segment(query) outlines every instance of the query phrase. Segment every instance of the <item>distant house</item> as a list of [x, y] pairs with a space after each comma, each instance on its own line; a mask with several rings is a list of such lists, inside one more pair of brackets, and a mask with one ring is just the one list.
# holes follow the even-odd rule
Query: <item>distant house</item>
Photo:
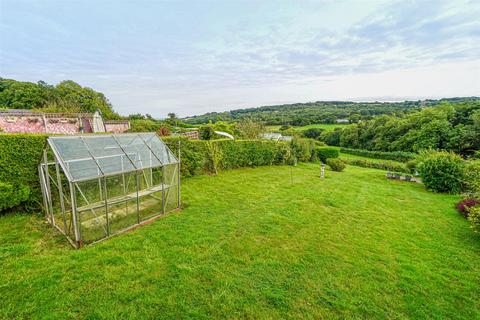
[[259, 136], [263, 139], [266, 139], [276, 141], [290, 141], [294, 138], [291, 136], [283, 136], [282, 134], [278, 133], [264, 133]]
[[350, 120], [346, 119], [336, 119], [336, 123], [339, 123], [346, 124], [350, 123]]
[[279, 139], [279, 141], [292, 141], [293, 137], [291, 136], [281, 136]]
[[33, 112], [29, 110], [19, 109], [0, 109], [0, 131], [8, 133], [36, 133], [59, 134], [68, 134], [108, 132], [120, 133], [124, 132], [130, 128], [130, 121], [106, 121], [104, 122], [100, 112], [90, 113], [53, 113]]
[[279, 133], [276, 133], [270, 132], [268, 133], [264, 133], [260, 135], [261, 138], [271, 140], [277, 141], [283, 136]]

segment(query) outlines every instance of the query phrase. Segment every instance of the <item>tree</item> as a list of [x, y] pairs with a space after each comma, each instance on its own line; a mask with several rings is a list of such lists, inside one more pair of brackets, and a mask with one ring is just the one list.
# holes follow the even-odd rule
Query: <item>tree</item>
[[247, 118], [237, 122], [236, 126], [237, 136], [238, 136], [245, 139], [255, 139], [259, 138], [260, 135], [265, 132], [265, 127], [263, 123]]
[[214, 138], [215, 134], [214, 129], [212, 124], [208, 124], [200, 127], [199, 130], [200, 139], [203, 140], [211, 140]]
[[325, 129], [319, 128], [312, 128], [302, 131], [302, 134], [304, 137], [318, 140], [324, 130]]
[[176, 126], [178, 119], [176, 114], [174, 113], [168, 113], [167, 117], [168, 115], [167, 121], [170, 125], [175, 126]]

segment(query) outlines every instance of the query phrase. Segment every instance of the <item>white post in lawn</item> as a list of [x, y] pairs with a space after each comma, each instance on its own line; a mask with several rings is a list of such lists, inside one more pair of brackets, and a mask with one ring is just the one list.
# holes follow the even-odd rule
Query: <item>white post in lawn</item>
[[325, 165], [323, 162], [321, 165], [321, 179], [324, 179], [325, 175]]

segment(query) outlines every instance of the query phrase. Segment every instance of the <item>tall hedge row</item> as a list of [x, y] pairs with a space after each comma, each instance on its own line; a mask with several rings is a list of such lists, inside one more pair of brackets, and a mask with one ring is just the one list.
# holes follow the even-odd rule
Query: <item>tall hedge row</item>
[[293, 158], [294, 154], [291, 150], [290, 144], [286, 142], [280, 142], [256, 140], [214, 140], [208, 141], [188, 140], [176, 138], [166, 138], [165, 141], [171, 150], [177, 155], [180, 141], [181, 155], [181, 170], [182, 176], [190, 176], [205, 173], [215, 173], [219, 170], [246, 167], [252, 167], [266, 165], [274, 165], [287, 163]]
[[[13, 190], [22, 190], [22, 193], [28, 192], [30, 196], [24, 203], [25, 208], [37, 208], [42, 199], [38, 175], [38, 165], [42, 156], [42, 152], [46, 142], [47, 135], [21, 134], [0, 134], [0, 183], [10, 185]], [[10, 189], [10, 186], [4, 189]], [[24, 200], [20, 197], [18, 198]]]
[[415, 153], [398, 151], [387, 152], [379, 151], [373, 151], [361, 149], [341, 148], [339, 152], [343, 153], [361, 156], [372, 158], [405, 162], [409, 161], [415, 158], [416, 154]]
[[[181, 173], [184, 177], [207, 173], [208, 174], [216, 173], [220, 170], [244, 167], [250, 167], [291, 163], [294, 159], [305, 162], [315, 160], [316, 156], [313, 150], [315, 143], [309, 139], [303, 139], [293, 142], [279, 142], [259, 140], [215, 140], [209, 141], [187, 140], [183, 138], [164, 138], [165, 142], [177, 156], [178, 152], [179, 140], [181, 144]], [[10, 195], [14, 189], [14, 193], [19, 195], [16, 199], [22, 203], [24, 209], [37, 210], [42, 200], [38, 174], [38, 167], [46, 141], [47, 135], [21, 134], [0, 134], [0, 182], [2, 186], [0, 190], [5, 197], [0, 196], [0, 211], [16, 205]], [[25, 202], [24, 194], [28, 194], [28, 198]]]

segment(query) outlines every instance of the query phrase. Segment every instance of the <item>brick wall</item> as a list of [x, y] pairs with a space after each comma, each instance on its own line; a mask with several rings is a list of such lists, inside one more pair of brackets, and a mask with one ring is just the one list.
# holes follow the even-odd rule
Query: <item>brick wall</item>
[[29, 117], [21, 116], [0, 116], [0, 127], [3, 132], [12, 133], [45, 133], [45, 128], [43, 118], [42, 116], [27, 116]]
[[47, 125], [46, 123], [47, 133], [58, 134], [76, 134], [80, 132], [80, 126], [79, 122], [77, 118], [65, 118], [57, 119], [59, 118], [56, 118], [52, 119], [47, 119]]
[[118, 133], [122, 133], [128, 130], [129, 128], [129, 124], [128, 122], [118, 123], [109, 123], [108, 121], [106, 122], [105, 123], [105, 128], [107, 132]]
[[194, 130], [192, 131], [180, 133], [180, 136], [186, 137], [189, 140], [199, 140], [199, 132], [198, 130]]
[[[29, 114], [7, 113], [0, 113], [0, 131], [8, 133], [36, 133], [59, 134], [64, 134], [68, 135], [80, 133], [80, 129], [83, 128], [83, 133], [93, 133], [92, 118], [85, 114], [74, 114], [70, 115], [56, 114], [43, 114], [27, 113]], [[128, 130], [130, 126], [128, 121], [116, 120], [118, 121], [105, 121], [105, 128], [107, 132], [118, 133], [122, 133]]]

